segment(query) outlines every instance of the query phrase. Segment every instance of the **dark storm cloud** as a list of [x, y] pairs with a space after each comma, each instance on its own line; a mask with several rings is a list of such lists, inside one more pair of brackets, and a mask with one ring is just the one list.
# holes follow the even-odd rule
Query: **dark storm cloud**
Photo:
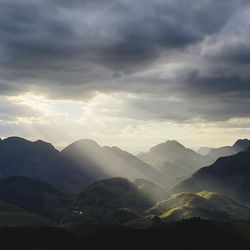
[[193, 71], [181, 77], [183, 79], [176, 78], [182, 82], [183, 88], [187, 92], [191, 89], [191, 94], [206, 95], [218, 95], [222, 94], [226, 95], [231, 93], [238, 94], [242, 94], [243, 97], [247, 94], [250, 94], [250, 78], [246, 77], [242, 77], [238, 75], [213, 75], [214, 72], [208, 72], [211, 73], [207, 75], [203, 75], [198, 71]]
[[225, 41], [211, 48], [206, 52], [205, 56], [213, 60], [218, 60], [224, 63], [230, 63], [236, 65], [246, 65], [250, 63], [250, 52], [249, 37], [246, 39], [235, 39], [232, 41], [227, 41], [228, 37], [225, 37]]
[[73, 1], [72, 5], [63, 1], [24, 1], [1, 1], [1, 25], [0, 29], [1, 45], [4, 56], [1, 61], [8, 68], [35, 69], [55, 67], [57, 63], [62, 64], [61, 60], [67, 60], [67, 66], [74, 69], [75, 65], [70, 64], [78, 60], [79, 65], [89, 61], [106, 66], [120, 67], [124, 71], [131, 64], [139, 64], [146, 60], [151, 60], [159, 54], [162, 48], [170, 49], [186, 46], [202, 40], [206, 35], [215, 33], [222, 28], [232, 13], [235, 6], [234, 1], [227, 1], [227, 3], [217, 3], [217, 1], [153, 1], [111, 1], [107, 2], [99, 1]]
[[[249, 84], [250, 74], [244, 68], [249, 62], [248, 30], [247, 11], [249, 7], [247, 1], [183, 0], [142, 0], [132, 1], [128, 0], [110, 1], [99, 0], [87, 1], [75, 0], [71, 1], [47, 0], [0, 0], [0, 91], [2, 95], [13, 95], [27, 91], [44, 93], [53, 98], [77, 99], [90, 96], [94, 92], [123, 91], [137, 94], [139, 99], [129, 103], [132, 115], [134, 107], [134, 117], [138, 116], [137, 110], [146, 119], [167, 119], [181, 121], [197, 118], [212, 120], [228, 119], [236, 115], [248, 117], [250, 112], [240, 107], [249, 103]], [[166, 68], [170, 76], [166, 77], [161, 77], [147, 73], [155, 63], [162, 60], [162, 64], [173, 62], [186, 70], [172, 71]], [[151, 93], [152, 98], [143, 99], [138, 95]], [[172, 96], [176, 97], [175, 101], [168, 98]], [[169, 107], [167, 112], [163, 107]], [[156, 100], [160, 95], [160, 102]]]

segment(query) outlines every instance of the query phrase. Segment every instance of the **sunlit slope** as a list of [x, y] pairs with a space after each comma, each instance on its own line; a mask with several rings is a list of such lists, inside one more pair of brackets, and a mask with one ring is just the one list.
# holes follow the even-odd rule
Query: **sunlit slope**
[[194, 217], [199, 217], [204, 219], [217, 220], [246, 220], [250, 218], [250, 208], [243, 206], [229, 198], [221, 194], [212, 192], [203, 191], [195, 194], [189, 193], [181, 193], [173, 196], [169, 199], [165, 200], [158, 203], [153, 207], [147, 211], [147, 214], [151, 214], [158, 215], [164, 221], [170, 221], [175, 220], [186, 219]]
[[102, 147], [95, 142], [91, 140], [80, 140], [75, 142], [64, 149], [61, 153], [87, 172], [92, 173], [91, 174], [96, 176], [96, 180], [98, 180], [111, 177], [115, 177], [119, 176], [130, 179], [143, 178], [150, 180], [164, 187], [168, 187], [174, 185], [168, 178], [152, 167], [131, 154], [116, 147]]

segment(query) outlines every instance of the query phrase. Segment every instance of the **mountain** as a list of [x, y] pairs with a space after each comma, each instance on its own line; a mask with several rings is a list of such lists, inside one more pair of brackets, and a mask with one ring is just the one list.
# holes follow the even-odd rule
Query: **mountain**
[[242, 151], [243, 151], [249, 147], [250, 147], [250, 140], [246, 139], [240, 139], [238, 140], [234, 143], [232, 147], [239, 152]]
[[60, 152], [54, 148], [51, 144], [40, 140], [33, 142], [17, 137], [10, 137], [0, 141], [0, 179], [15, 176], [24, 176], [47, 182], [63, 192], [74, 193], [79, 193], [90, 184], [98, 180], [118, 176], [132, 179], [139, 178], [145, 178], [160, 184], [164, 187], [170, 183], [156, 170], [147, 164], [130, 154], [115, 147], [100, 147], [96, 142], [89, 140], [80, 140], [70, 145]]
[[85, 191], [81, 194], [79, 196], [77, 200], [76, 205], [80, 211], [83, 211], [86, 221], [90, 222], [105, 223], [120, 223], [121, 215], [123, 217], [123, 222], [127, 221], [124, 218], [126, 216], [128, 221], [139, 217], [142, 212], [152, 206], [157, 201], [168, 198], [168, 195], [163, 190], [156, 185], [146, 180], [141, 179], [133, 181], [130, 181], [124, 178], [118, 177], [99, 181], [87, 187]]
[[[41, 181], [36, 180], [29, 178], [20, 176], [16, 176], [0, 180], [0, 200], [6, 202], [12, 206], [6, 208], [6, 212], [12, 212], [12, 207], [19, 209], [15, 212], [20, 212], [20, 209], [35, 214], [53, 219], [58, 219], [62, 217], [67, 215], [68, 213], [64, 207], [68, 202], [65, 196], [48, 184]], [[1, 212], [1, 206], [0, 209]]]
[[116, 147], [106, 147], [108, 146], [101, 147], [95, 142], [91, 140], [80, 140], [73, 143], [64, 149], [61, 153], [68, 158], [73, 162], [81, 167], [81, 169], [85, 169], [85, 172], [91, 172], [91, 174], [95, 176], [97, 180], [118, 176], [130, 179], [143, 178], [150, 180], [164, 187], [165, 187], [171, 184], [169, 180], [165, 177], [158, 171], [153, 168], [148, 164], [142, 161], [133, 155]]
[[147, 211], [147, 214], [158, 215], [162, 221], [169, 221], [193, 218], [194, 217], [199, 217], [204, 219], [215, 220], [250, 220], [250, 208], [243, 206], [239, 204], [233, 200], [221, 194], [212, 192], [203, 191], [195, 194], [193, 193], [181, 193], [173, 196], [169, 199], [164, 201], [159, 202], [152, 208]]
[[85, 182], [96, 179], [87, 173], [81, 170], [81, 168], [65, 157], [49, 143], [40, 140], [33, 142], [17, 137], [10, 137], [0, 141], [0, 178], [4, 178], [12, 176], [25, 176], [46, 182], [62, 190], [70, 191], [74, 190], [75, 192], [78, 188], [82, 188], [86, 185]]
[[[226, 146], [218, 148], [207, 148], [207, 153], [204, 155], [208, 158], [214, 161], [218, 159], [220, 157], [229, 156], [245, 150], [246, 148], [250, 146], [250, 140], [246, 139], [239, 139], [231, 146]], [[202, 151], [204, 152], [204, 148], [201, 148], [198, 152], [202, 154], [201, 150]]]
[[145, 153], [141, 153], [138, 157], [139, 158], [152, 166], [163, 174], [167, 176], [172, 180], [176, 179], [177, 184], [177, 178], [181, 178], [190, 176], [193, 173], [200, 168], [208, 165], [210, 161], [206, 158], [202, 156], [194, 151], [185, 147], [177, 141], [167, 141], [157, 145], [151, 148], [149, 152]]
[[210, 154], [209, 153], [211, 149], [212, 148], [206, 147], [202, 147], [198, 149], [197, 152], [199, 154], [203, 156], [208, 155], [206, 154]]
[[211, 166], [205, 167], [197, 171], [193, 176], [186, 180], [181, 183], [173, 189], [173, 192], [198, 192], [203, 190], [207, 190], [222, 193], [232, 198], [241, 203], [249, 205], [250, 203], [250, 181], [249, 183], [250, 175], [250, 148], [247, 148], [247, 150], [234, 155], [220, 158], [213, 164]]

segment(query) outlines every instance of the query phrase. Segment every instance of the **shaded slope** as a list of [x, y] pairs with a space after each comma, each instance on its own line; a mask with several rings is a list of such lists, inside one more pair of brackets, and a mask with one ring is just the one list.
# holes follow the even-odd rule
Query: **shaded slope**
[[[48, 184], [41, 181], [36, 180], [25, 177], [16, 176], [18, 177], [10, 177], [6, 179], [0, 180], [0, 200], [5, 201], [12, 204], [11, 206], [15, 205], [16, 206], [30, 212], [44, 216], [55, 219], [67, 214], [63, 207], [67, 204], [67, 200], [64, 195], [59, 192]], [[5, 212], [11, 212], [11, 207], [7, 207]], [[1, 212], [1, 206], [0, 209]]]
[[72, 162], [61, 155], [62, 154], [50, 144], [42, 141], [31, 142], [19, 137], [10, 137], [0, 141], [0, 177], [4, 178], [12, 176], [24, 176], [29, 177], [47, 182], [54, 186], [67, 191], [75, 190], [79, 185], [82, 189], [85, 182], [92, 178]]
[[208, 190], [226, 194], [228, 196], [233, 198], [241, 203], [250, 204], [250, 181], [249, 183], [250, 175], [250, 149], [248, 148], [245, 152], [241, 152], [235, 155], [220, 158], [213, 164], [211, 166], [205, 167], [199, 170], [190, 178], [184, 181], [173, 189], [174, 192], [198, 192], [204, 190]]
[[239, 152], [243, 151], [250, 146], [250, 140], [246, 139], [239, 139], [231, 146], [226, 146], [218, 148], [210, 148], [210, 149], [206, 155], [209, 158], [214, 161], [218, 159], [219, 157], [223, 157], [228, 156], [239, 153]]

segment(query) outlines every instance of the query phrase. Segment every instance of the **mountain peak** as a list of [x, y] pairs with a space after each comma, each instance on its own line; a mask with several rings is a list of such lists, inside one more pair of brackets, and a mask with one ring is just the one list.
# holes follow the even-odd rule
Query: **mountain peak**
[[54, 146], [50, 143], [46, 142], [42, 140], [38, 140], [32, 143], [35, 145], [41, 147], [45, 149], [46, 148], [52, 150], [56, 150]]
[[94, 140], [86, 139], [81, 139], [77, 141], [76, 141], [69, 145], [64, 149], [61, 151], [63, 152], [74, 149], [80, 150], [78, 149], [93, 149], [100, 148], [99, 144], [97, 144]]
[[235, 142], [232, 147], [237, 150], [239, 151], [243, 151], [250, 146], [250, 140], [249, 140], [245, 138], [246, 139], [240, 139]]
[[6, 139], [1, 140], [1, 142], [6, 143], [25, 143], [29, 142], [29, 141], [23, 138], [15, 136], [11, 136], [13, 137], [4, 138]]
[[165, 143], [165, 145], [172, 146], [173, 147], [177, 147], [184, 148], [186, 147], [177, 141], [175, 140], [167, 140]]
[[150, 149], [150, 152], [157, 152], [161, 153], [162, 151], [162, 153], [166, 151], [167, 150], [182, 150], [186, 148], [181, 144], [175, 140], [168, 140], [164, 143], [161, 143], [155, 146]]

